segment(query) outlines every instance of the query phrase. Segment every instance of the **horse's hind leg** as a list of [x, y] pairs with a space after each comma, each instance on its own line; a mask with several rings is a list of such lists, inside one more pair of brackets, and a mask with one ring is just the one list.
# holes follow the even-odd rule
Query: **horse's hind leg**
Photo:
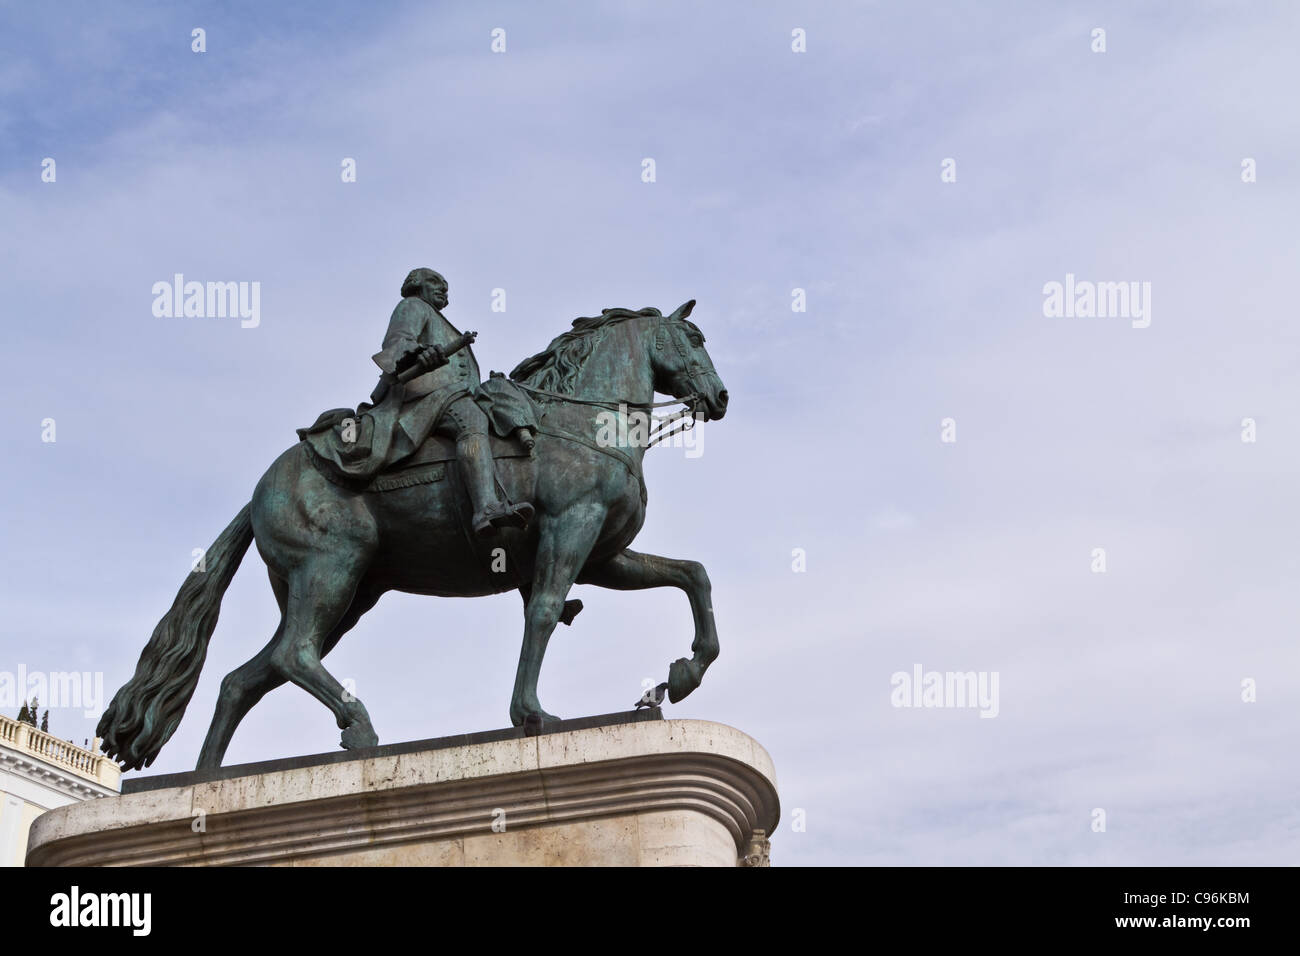
[[235, 729], [257, 702], [286, 681], [270, 667], [270, 654], [285, 631], [285, 620], [281, 618], [275, 634], [256, 657], [230, 671], [221, 681], [221, 690], [217, 697], [217, 713], [212, 715], [212, 723], [199, 754], [199, 763], [194, 770], [216, 770], [225, 756]]
[[[283, 580], [272, 575], [271, 584], [281, 611], [281, 622], [269, 643], [254, 657], [226, 676], [222, 681], [216, 712], [201, 751], [196, 769], [214, 769], [220, 766], [237, 727], [250, 710], [268, 693], [286, 682], [286, 678], [271, 665], [271, 655], [281, 639], [284, 631], [284, 617], [287, 601], [287, 586]], [[345, 633], [355, 625], [361, 616], [374, 606], [382, 592], [366, 590], [358, 592], [343, 618], [326, 639], [321, 656], [329, 653]]]
[[222, 680], [215, 714], [201, 750], [196, 770], [213, 769], [220, 767], [235, 730], [251, 708], [267, 693], [284, 683], [284, 679], [270, 667], [270, 654], [283, 636], [284, 624], [283, 618], [269, 643], [253, 658], [230, 673]]
[[282, 677], [311, 693], [334, 713], [339, 727], [343, 730], [341, 744], [346, 750], [373, 746], [379, 743], [366, 709], [360, 700], [354, 697], [323, 667], [321, 661], [327, 639], [342, 621], [353, 601], [356, 582], [349, 569], [333, 561], [320, 560], [296, 570], [290, 576], [283, 634], [270, 652], [269, 665]]
[[270, 654], [283, 636], [285, 611], [287, 602], [287, 585], [283, 579], [270, 573], [270, 583], [281, 613], [281, 620], [268, 644], [254, 657], [223, 678], [213, 719], [198, 757], [197, 770], [214, 769], [220, 767], [236, 728], [249, 711], [264, 695], [282, 684], [285, 680], [270, 667]]

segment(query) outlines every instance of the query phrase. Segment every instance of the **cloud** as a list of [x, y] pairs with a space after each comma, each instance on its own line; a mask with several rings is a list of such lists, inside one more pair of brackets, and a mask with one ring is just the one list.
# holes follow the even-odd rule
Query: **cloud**
[[[166, 16], [113, 18], [87, 5], [73, 33], [29, 17], [16, 25], [30, 49], [0, 71], [0, 188], [8, 405], [2, 668], [83, 669], [86, 647], [111, 688], [126, 677], [191, 560], [234, 515], [267, 465], [320, 410], [364, 399], [375, 381], [370, 362], [406, 271], [427, 263], [451, 278], [453, 318], [478, 329], [480, 365], [507, 370], [581, 315], [612, 305], [673, 307], [689, 297], [733, 402], [726, 420], [707, 424], [704, 456], [658, 449], [647, 464], [650, 510], [637, 550], [703, 560], [712, 577], [723, 651], [701, 689], [668, 714], [720, 720], [753, 734], [775, 757], [785, 810], [805, 809], [808, 829], [775, 834], [775, 863], [1287, 863], [1296, 857], [1290, 749], [1299, 699], [1292, 491], [1297, 470], [1291, 277], [1297, 192], [1291, 9], [1245, 18], [1209, 5], [1177, 18], [1115, 4], [972, 12], [842, 7], [805, 13], [809, 53], [790, 53], [788, 13], [724, 3], [699, 10], [652, 4], [558, 19], [522, 4], [499, 8], [510, 52], [494, 57], [482, 15], [405, 5], [379, 16], [340, 5], [305, 24], [267, 13], [210, 20], [208, 54], [188, 53], [188, 25]], [[460, 603], [389, 594], [326, 660], [337, 677], [354, 679], [385, 743], [502, 726], [522, 629], [517, 595]], [[621, 709], [691, 645], [690, 611], [680, 593], [580, 590], [588, 609], [552, 641], [540, 689], [546, 708], [568, 717]], [[155, 771], [187, 770], [198, 752], [222, 675], [256, 653], [273, 632], [277, 612], [255, 553], [229, 591], [197, 696]], [[298, 688], [281, 688], [254, 709], [234, 739], [230, 762], [335, 749], [338, 733], [327, 711]], [[1001, 715], [891, 709], [888, 675], [917, 662], [937, 670], [992, 670], [1001, 674]], [[1153, 282], [1153, 325], [1043, 317], [1041, 287], [1065, 275]], [[150, 286], [179, 272], [201, 281], [261, 281], [263, 324], [153, 318]], [[51, 714], [55, 733], [80, 740], [94, 728], [76, 716]], [[1088, 52], [1094, 22], [1108, 25], [1108, 53]], [[1239, 181], [1243, 156], [1259, 157], [1259, 183]], [[38, 181], [43, 156], [59, 158], [58, 183]], [[1260, 680], [1259, 702], [1240, 702], [1244, 677]], [[58, 419], [58, 443], [38, 441], [44, 417]], [[657, 183], [639, 181], [643, 157], [657, 158]], [[358, 182], [340, 182], [342, 158], [357, 159]], [[1245, 416], [1260, 422], [1256, 444], [1239, 439]], [[496, 287], [508, 289], [508, 312], [488, 311]], [[1094, 547], [1107, 549], [1107, 573], [1089, 570]], [[957, 182], [939, 181], [944, 157], [957, 159]], [[793, 288], [807, 289], [808, 311], [791, 312]], [[1095, 807], [1107, 809], [1107, 833], [1089, 829]], [[957, 442], [939, 441], [945, 417], [957, 421]]]

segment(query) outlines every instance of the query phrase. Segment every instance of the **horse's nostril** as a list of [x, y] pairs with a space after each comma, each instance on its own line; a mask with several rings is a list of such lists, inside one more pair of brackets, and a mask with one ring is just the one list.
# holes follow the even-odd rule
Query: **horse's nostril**
[[722, 405], [726, 405], [729, 400], [728, 392], [724, 389], [718, 393], [718, 400]]

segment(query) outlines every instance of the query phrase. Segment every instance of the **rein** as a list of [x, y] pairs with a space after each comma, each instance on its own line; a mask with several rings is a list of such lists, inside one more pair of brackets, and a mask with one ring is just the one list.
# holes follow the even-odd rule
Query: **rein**
[[693, 403], [699, 398], [698, 394], [692, 393], [683, 398], [660, 402], [640, 403], [635, 403], [623, 401], [587, 400], [526, 385], [521, 382], [513, 381], [514, 385], [530, 393], [574, 404], [602, 407], [607, 409], [616, 411], [625, 408], [646, 409]]
[[[599, 400], [587, 400], [514, 382], [516, 386], [527, 392], [572, 404], [599, 407], [614, 411], [618, 411], [625, 408], [643, 410], [683, 404], [687, 407], [671, 414], [662, 416], [652, 414], [650, 419], [660, 427], [647, 441], [646, 449], [653, 447], [673, 432], [686, 431], [694, 426], [694, 403], [700, 396], [696, 393], [692, 393], [682, 398], [660, 402], [636, 403]], [[685, 418], [690, 418], [689, 422], [684, 428], [676, 429], [675, 424]], [[592, 445], [603, 451], [608, 450]]]

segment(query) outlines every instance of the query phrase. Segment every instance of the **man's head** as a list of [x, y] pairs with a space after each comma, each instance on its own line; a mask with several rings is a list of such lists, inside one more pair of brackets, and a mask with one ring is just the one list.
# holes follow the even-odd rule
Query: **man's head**
[[448, 284], [444, 277], [432, 269], [422, 267], [412, 270], [403, 282], [400, 294], [404, 297], [419, 297], [437, 309], [445, 308], [448, 303]]

